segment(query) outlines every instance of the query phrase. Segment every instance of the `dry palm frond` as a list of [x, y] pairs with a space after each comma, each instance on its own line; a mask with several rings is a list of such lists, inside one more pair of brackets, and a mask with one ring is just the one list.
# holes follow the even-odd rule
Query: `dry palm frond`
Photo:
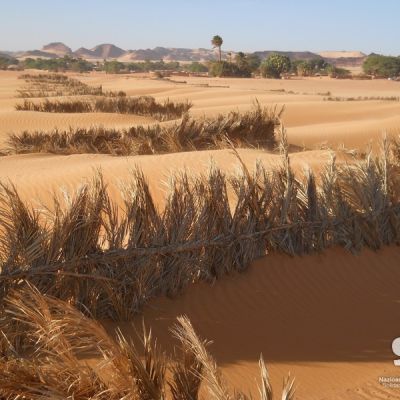
[[101, 85], [97, 87], [90, 86], [76, 79], [60, 74], [24, 74], [19, 77], [20, 79], [24, 79], [27, 84], [17, 91], [17, 97], [26, 98], [33, 98], [59, 96], [80, 96], [85, 95], [96, 96], [119, 97], [127, 96], [125, 92], [103, 92]]
[[295, 176], [286, 153], [279, 168], [268, 170], [259, 163], [252, 172], [241, 160], [241, 171], [233, 176], [227, 175], [213, 165], [206, 174], [191, 176], [187, 171], [176, 175], [172, 178], [164, 209], [158, 209], [143, 173], [138, 170], [134, 171], [131, 184], [126, 184], [124, 192], [125, 205], [121, 209], [111, 199], [101, 177], [84, 186], [64, 204], [55, 198], [52, 210], [40, 211], [21, 199], [15, 188], [4, 184], [0, 186], [0, 258], [1, 300], [24, 280], [33, 284], [42, 292], [70, 302], [82, 310], [87, 309], [96, 317], [120, 319], [130, 319], [150, 298], [160, 295], [176, 296], [191, 283], [203, 280], [211, 281], [233, 271], [242, 271], [256, 258], [272, 251], [279, 251], [293, 255], [322, 250], [332, 246], [342, 246], [352, 251], [357, 251], [364, 247], [375, 249], [385, 245], [400, 243], [400, 171], [389, 142], [380, 158], [368, 157], [348, 165], [337, 166], [334, 157], [318, 176], [307, 170], [303, 177]]
[[261, 354], [259, 364], [261, 375], [261, 385], [259, 388], [260, 396], [260, 400], [273, 400], [273, 393], [269, 375], [263, 358]]
[[[133, 341], [125, 338], [119, 330], [115, 338], [109, 335], [100, 323], [87, 317], [67, 302], [40, 294], [37, 289], [29, 285], [25, 285], [7, 298], [1, 313], [0, 362], [0, 398], [15, 399], [24, 398], [38, 400], [52, 399], [105, 400], [166, 400], [165, 386], [169, 386], [174, 400], [198, 400], [200, 387], [203, 380], [207, 386], [211, 397], [220, 400], [246, 400], [250, 398], [238, 391], [231, 397], [224, 385], [215, 362], [206, 349], [207, 343], [199, 339], [187, 317], [178, 318], [178, 323], [173, 329], [174, 335], [180, 340], [184, 358], [172, 360], [170, 379], [166, 373], [168, 360], [148, 331], [143, 326], [143, 351], [138, 350]], [[288, 378], [285, 382], [283, 399], [292, 400], [294, 395], [293, 382]], [[260, 364], [265, 385], [269, 385], [264, 364]], [[97, 360], [96, 365], [86, 363], [82, 360], [88, 356]]]
[[47, 99], [42, 102], [33, 102], [25, 99], [23, 103], [16, 104], [15, 109], [18, 111], [29, 111], [59, 113], [77, 113], [100, 112], [143, 115], [149, 115], [162, 121], [179, 118], [190, 110], [192, 106], [190, 102], [173, 102], [168, 99], [162, 103], [158, 103], [153, 97], [147, 96], [134, 97], [116, 96], [114, 97], [103, 97], [96, 100], [81, 100], [77, 99], [61, 100], [51, 100]]
[[197, 359], [192, 349], [185, 347], [183, 350], [183, 360], [175, 363], [172, 368], [173, 378], [169, 383], [173, 400], [197, 400], [199, 397], [199, 392], [202, 379], [203, 366]]
[[174, 327], [173, 332], [174, 334], [185, 348], [191, 348], [197, 360], [202, 366], [203, 371], [202, 376], [207, 386], [210, 396], [216, 400], [230, 400], [231, 398], [226, 387], [222, 382], [222, 378], [215, 361], [207, 351], [206, 348], [206, 343], [199, 338], [195, 332], [191, 323], [187, 317], [178, 317], [178, 324]]
[[135, 390], [140, 399], [147, 400], [163, 400], [165, 397], [165, 376], [166, 366], [165, 355], [159, 349], [156, 342], [152, 337], [151, 331], [148, 332], [144, 329], [143, 337], [144, 361], [142, 361], [141, 357], [132, 342], [128, 341], [120, 332], [118, 336], [118, 344], [124, 357], [129, 361], [129, 374], [132, 376]]
[[[245, 113], [233, 112], [226, 115], [220, 115], [214, 118], [196, 120], [192, 118], [185, 112], [180, 122], [169, 125], [156, 124], [147, 127], [139, 126], [123, 130], [107, 129], [102, 127], [82, 128], [71, 129], [67, 131], [55, 130], [51, 132], [31, 132], [25, 131], [18, 135], [14, 134], [10, 135], [8, 142], [9, 149], [16, 153], [47, 152], [61, 154], [88, 153], [96, 153], [120, 155], [153, 154], [236, 147], [259, 147], [271, 149], [275, 146], [275, 131], [279, 123], [280, 110], [263, 108], [258, 103], [255, 108]], [[104, 105], [111, 103], [115, 99], [101, 99]], [[118, 99], [119, 103], [128, 102], [129, 99]], [[140, 109], [147, 107], [144, 102]]]
[[289, 376], [285, 378], [283, 383], [282, 400], [294, 400], [295, 396], [295, 385], [294, 387], [295, 378], [291, 379], [290, 374], [289, 375]]

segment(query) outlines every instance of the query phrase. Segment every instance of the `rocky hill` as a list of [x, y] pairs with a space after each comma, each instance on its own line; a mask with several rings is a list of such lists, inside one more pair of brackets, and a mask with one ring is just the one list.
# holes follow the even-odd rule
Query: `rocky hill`
[[[54, 42], [44, 46], [41, 50], [35, 50], [8, 54], [21, 59], [29, 57], [36, 58], [51, 58], [62, 57], [66, 55], [71, 56], [78, 57], [92, 61], [101, 60], [105, 59], [110, 60], [114, 59], [123, 62], [129, 62], [149, 60], [154, 61], [164, 60], [165, 61], [178, 61], [182, 62], [205, 61], [215, 60], [217, 56], [215, 49], [200, 48], [196, 49], [156, 47], [152, 49], [125, 50], [112, 44], [101, 44], [90, 49], [82, 47], [74, 51], [63, 43], [59, 42]], [[305, 51], [301, 52], [279, 51], [268, 50], [266, 51], [257, 51], [254, 53], [262, 59], [264, 59], [274, 52], [287, 56], [293, 60], [307, 60], [315, 58], [323, 58], [329, 62], [338, 65], [348, 66], [361, 65], [366, 56], [360, 52], [326, 52], [316, 53]], [[227, 59], [237, 53], [234, 52], [230, 53], [223, 50], [222, 55], [223, 59]]]
[[64, 44], [60, 42], [54, 42], [47, 45], [43, 46], [41, 51], [45, 53], [49, 53], [54, 54], [60, 57], [71, 54], [72, 53], [72, 49]]
[[95, 58], [108, 59], [115, 59], [120, 57], [126, 53], [126, 50], [124, 50], [112, 44], [100, 44], [91, 49], [91, 51]]
[[279, 51], [269, 50], [267, 51], [257, 51], [254, 53], [262, 59], [263, 59], [267, 58], [270, 54], [275, 53], [287, 56], [288, 57], [292, 60], [305, 60], [303, 61], [314, 59], [318, 59], [323, 58], [319, 55], [308, 51], [299, 52], [285, 51]]

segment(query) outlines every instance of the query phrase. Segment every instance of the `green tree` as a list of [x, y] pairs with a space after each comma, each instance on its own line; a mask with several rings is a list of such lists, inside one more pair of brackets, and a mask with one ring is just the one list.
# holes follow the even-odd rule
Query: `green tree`
[[208, 72], [208, 70], [207, 66], [201, 63], [197, 62], [192, 62], [191, 64], [187, 66], [187, 69], [189, 72], [198, 73]]
[[222, 36], [216, 35], [212, 38], [211, 43], [214, 48], [218, 48], [219, 54], [219, 60], [221, 63], [222, 59], [222, 53], [221, 49], [223, 42]]
[[312, 67], [309, 62], [305, 61], [301, 61], [296, 64], [296, 69], [295, 73], [299, 76], [310, 76], [312, 75], [314, 71], [313, 71]]
[[250, 77], [252, 72], [250, 68], [248, 58], [246, 54], [242, 52], [239, 52], [235, 57], [235, 63], [238, 69], [239, 76], [246, 77]]
[[342, 79], [346, 79], [351, 77], [351, 73], [349, 70], [342, 68], [337, 67], [333, 65], [329, 65], [327, 68], [328, 75], [332, 78]]
[[124, 68], [124, 64], [119, 62], [115, 60], [111, 61], [105, 61], [104, 66], [104, 71], [108, 74], [116, 74], [120, 73], [123, 68]]
[[6, 69], [11, 65], [18, 65], [19, 63], [20, 62], [16, 59], [10, 57], [4, 56], [0, 56], [0, 69]]
[[254, 72], [258, 70], [261, 64], [261, 60], [260, 57], [255, 54], [251, 54], [247, 55], [247, 62], [251, 72]]
[[396, 77], [400, 75], [400, 57], [382, 56], [384, 55], [370, 54], [366, 59], [363, 64], [363, 71], [367, 74], [388, 78], [391, 77]]
[[236, 63], [232, 63], [225, 61], [220, 62], [211, 62], [209, 68], [209, 72], [211, 76], [226, 77], [250, 77], [251, 73], [245, 69], [240, 69]]
[[290, 71], [291, 66], [291, 62], [289, 57], [274, 53], [262, 62], [260, 67], [261, 73], [263, 77], [279, 79], [283, 73]]

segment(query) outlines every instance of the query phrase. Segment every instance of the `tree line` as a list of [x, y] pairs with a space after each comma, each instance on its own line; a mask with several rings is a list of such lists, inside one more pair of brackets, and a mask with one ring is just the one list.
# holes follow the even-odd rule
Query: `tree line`
[[[273, 53], [263, 60], [255, 54], [246, 54], [240, 51], [234, 55], [230, 52], [226, 53], [226, 59], [223, 59], [222, 50], [223, 40], [221, 36], [216, 35], [211, 39], [211, 43], [218, 53], [215, 61], [185, 63], [175, 62], [153, 61], [147, 60], [140, 62], [120, 62], [116, 60], [91, 62], [83, 59], [66, 56], [54, 59], [30, 58], [20, 61], [14, 58], [0, 55], [0, 69], [7, 69], [13, 66], [23, 69], [36, 69], [57, 72], [71, 71], [76, 72], [87, 72], [95, 70], [103, 71], [114, 74], [120, 73], [161, 71], [165, 72], [174, 71], [186, 71], [192, 73], [207, 73], [212, 76], [223, 77], [251, 77], [255, 75], [260, 75], [264, 77], [278, 79], [287, 75], [308, 76], [324, 75], [336, 78], [351, 78], [350, 71], [340, 68], [328, 63], [322, 58], [317, 58], [306, 60], [292, 60], [285, 54]], [[365, 60], [363, 64], [363, 73], [369, 77], [386, 78], [400, 78], [400, 57], [371, 54]]]

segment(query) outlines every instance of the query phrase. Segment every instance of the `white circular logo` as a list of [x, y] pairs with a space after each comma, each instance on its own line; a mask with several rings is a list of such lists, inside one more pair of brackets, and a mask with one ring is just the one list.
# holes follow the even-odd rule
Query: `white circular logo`
[[[392, 350], [395, 355], [399, 357], [400, 357], [400, 337], [393, 340], [392, 345]], [[394, 361], [394, 365], [396, 366], [400, 366], [400, 359], [398, 359]]]

